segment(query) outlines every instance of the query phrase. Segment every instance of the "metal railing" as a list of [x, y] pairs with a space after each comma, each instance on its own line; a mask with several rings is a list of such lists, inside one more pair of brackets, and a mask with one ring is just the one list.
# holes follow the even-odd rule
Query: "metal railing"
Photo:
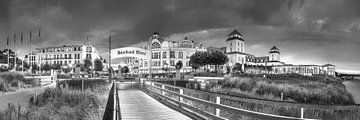
[[103, 120], [121, 120], [120, 106], [119, 102], [120, 103], [118, 95], [118, 91], [117, 90], [115, 80], [114, 82], [113, 80], [112, 85], [109, 95], [105, 110], [103, 117]]
[[[191, 113], [194, 113], [199, 116], [205, 119], [227, 120], [227, 118], [220, 116], [220, 112], [223, 110], [227, 111], [231, 111], [247, 117], [260, 119], [271, 120], [304, 120], [302, 119], [310, 120], [305, 118], [304, 119], [303, 109], [301, 109], [301, 118], [285, 116], [271, 114], [252, 111], [231, 106], [220, 104], [221, 96], [216, 96], [215, 102], [205, 100], [190, 96], [184, 94], [184, 89], [180, 87], [164, 84], [151, 81], [143, 81], [142, 84], [142, 88], [151, 94], [154, 94], [161, 97], [161, 98], [165, 99], [169, 102], [174, 104], [174, 103], [178, 105], [178, 107]], [[206, 106], [210, 106], [215, 108], [215, 112], [214, 113], [203, 110], [189, 103], [188, 101], [194, 102], [202, 104]]]

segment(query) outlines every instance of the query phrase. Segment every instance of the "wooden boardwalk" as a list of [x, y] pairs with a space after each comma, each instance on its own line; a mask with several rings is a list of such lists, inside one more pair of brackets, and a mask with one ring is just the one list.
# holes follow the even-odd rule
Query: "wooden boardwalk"
[[120, 103], [121, 114], [122, 120], [191, 120], [191, 118], [164, 105], [159, 102], [153, 98], [149, 96], [137, 88], [130, 85], [130, 83], [118, 83], [118, 85], [119, 91], [118, 91]]

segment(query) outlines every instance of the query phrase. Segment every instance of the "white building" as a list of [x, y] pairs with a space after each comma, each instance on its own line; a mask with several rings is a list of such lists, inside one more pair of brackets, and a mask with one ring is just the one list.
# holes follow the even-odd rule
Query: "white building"
[[302, 75], [309, 76], [320, 74], [324, 74], [332, 76], [335, 76], [335, 66], [330, 64], [326, 64], [324, 65], [286, 65], [272, 66], [272, 73], [275, 74], [293, 74], [293, 73]]
[[[182, 72], [188, 72], [192, 71], [192, 68], [189, 63], [191, 55], [198, 51], [206, 51], [206, 49], [202, 44], [192, 41], [194, 40], [190, 40], [186, 37], [182, 40], [172, 41], [163, 39], [160, 35], [160, 34], [156, 32], [149, 38], [149, 42], [151, 43], [150, 47], [149, 44], [145, 44], [144, 43], [143, 48], [150, 51], [151, 55], [151, 60], [146, 61], [144, 63], [143, 67], [139, 69], [145, 73], [148, 73], [150, 65], [149, 62], [151, 61], [151, 67], [152, 73], [154, 73], [175, 72], [175, 66], [178, 61], [180, 61], [183, 63], [183, 67], [181, 71]], [[168, 71], [164, 71], [164, 68], [170, 70]]]
[[111, 50], [112, 62], [112, 67], [118, 68], [119, 64], [122, 67], [127, 66], [130, 70], [130, 74], [134, 73], [145, 74], [149, 74], [151, 69], [151, 74], [164, 73], [172, 73], [176, 72], [175, 66], [177, 62], [181, 61], [184, 64], [180, 72], [189, 72], [193, 70], [189, 63], [191, 55], [198, 51], [206, 51], [206, 48], [201, 44], [188, 39], [187, 37], [182, 40], [178, 40], [174, 41], [166, 40], [161, 37], [159, 33], [155, 32], [149, 39], [147, 43], [142, 46], [142, 48], [130, 47], [118, 48]]
[[[242, 34], [235, 29], [229, 34], [227, 39], [226, 42], [226, 48], [224, 52], [228, 56], [229, 60], [228, 64], [229, 66], [233, 66], [238, 63], [242, 65], [243, 71], [245, 71], [244, 68], [245, 64], [247, 66], [271, 66], [272, 70], [268, 72], [270, 73], [277, 74], [285, 74], [294, 73], [303, 75], [324, 74], [330, 75], [333, 76], [335, 75], [335, 66], [330, 64], [322, 65], [324, 66], [314, 65], [287, 65], [283, 62], [281, 62], [281, 57], [280, 50], [275, 46], [272, 47], [269, 51], [269, 52], [268, 56], [264, 56], [258, 57], [254, 55], [246, 53], [245, 50], [245, 40]], [[267, 73], [267, 70], [263, 71]]]
[[51, 47], [35, 48], [35, 50], [29, 55], [28, 62], [30, 65], [34, 64], [38, 65], [42, 65], [46, 64], [53, 65], [55, 64], [63, 66], [75, 67], [76, 64], [83, 63], [84, 59], [90, 59], [93, 63], [95, 59], [102, 59], [99, 55], [98, 51], [95, 48], [90, 42], [85, 42], [84, 44], [80, 45], [68, 45], [70, 46], [64, 45], [63, 46]]
[[239, 63], [243, 65], [251, 65], [268, 66], [279, 65], [283, 65], [284, 63], [280, 61], [280, 53], [279, 49], [275, 46], [272, 47], [269, 52], [269, 56], [265, 56], [257, 57], [256, 56], [245, 52], [245, 40], [242, 34], [235, 29], [235, 30], [230, 33], [226, 41], [226, 50], [225, 52], [229, 58], [229, 63], [227, 63], [231, 66], [236, 65], [234, 64]]

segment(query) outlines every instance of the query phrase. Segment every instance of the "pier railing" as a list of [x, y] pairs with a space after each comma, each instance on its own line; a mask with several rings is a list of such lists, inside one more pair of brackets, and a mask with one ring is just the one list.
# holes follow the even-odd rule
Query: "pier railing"
[[103, 120], [121, 120], [120, 106], [119, 101], [118, 93], [117, 88], [114, 80], [112, 83], [112, 85], [109, 95], [105, 110], [103, 117]]
[[143, 81], [142, 84], [143, 89], [149, 93], [161, 98], [169, 103], [177, 106], [181, 109], [189, 112], [201, 117], [202, 118], [206, 119], [227, 120], [226, 116], [221, 116], [221, 111], [231, 111], [246, 117], [253, 118], [271, 120], [301, 120], [305, 119], [303, 109], [300, 110], [301, 117], [293, 117], [277, 115], [252, 111], [235, 107], [222, 104], [220, 100], [222, 96], [216, 96], [216, 99], [211, 101], [206, 100], [187, 95], [184, 94], [184, 88], [165, 84], [160, 83], [152, 81]]

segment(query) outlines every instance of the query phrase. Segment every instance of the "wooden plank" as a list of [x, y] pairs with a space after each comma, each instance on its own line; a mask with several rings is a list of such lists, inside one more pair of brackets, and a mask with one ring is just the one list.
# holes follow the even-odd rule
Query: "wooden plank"
[[131, 87], [126, 86], [131, 84], [126, 83], [119, 83], [122, 88], [118, 91], [120, 101], [120, 105], [121, 113], [122, 120], [150, 120], [154, 119], [159, 120], [191, 120], [191, 118], [164, 105], [159, 102], [153, 98], [142, 92], [141, 90], [137, 89], [123, 89], [126, 88], [131, 88]]

